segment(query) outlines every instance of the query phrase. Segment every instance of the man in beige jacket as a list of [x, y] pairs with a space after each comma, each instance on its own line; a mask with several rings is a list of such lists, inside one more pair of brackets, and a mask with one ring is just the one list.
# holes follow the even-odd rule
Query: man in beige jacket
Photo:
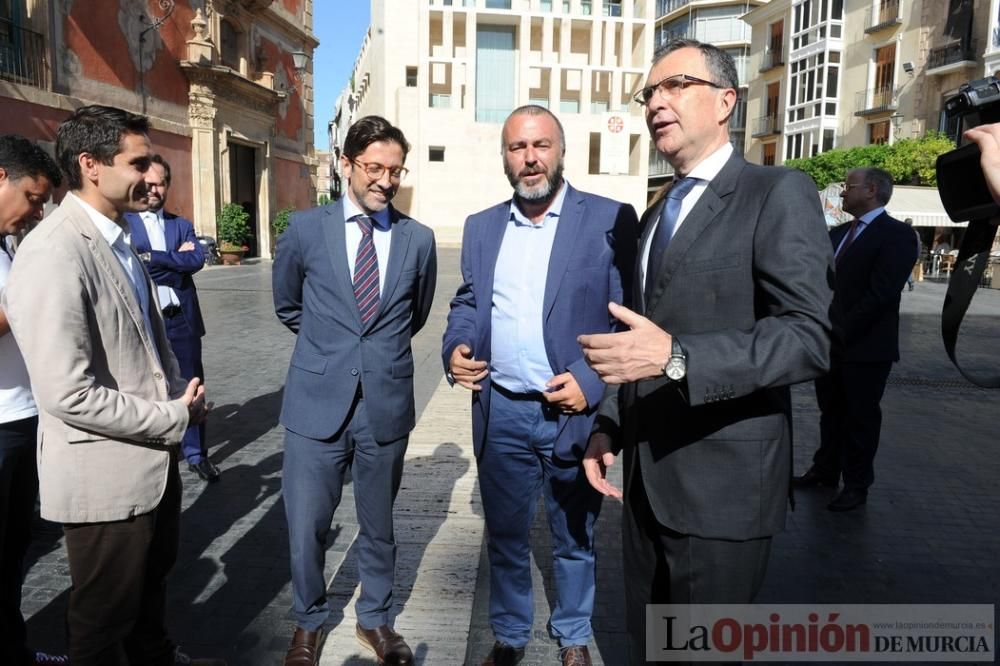
[[4, 307], [26, 363], [39, 413], [38, 461], [42, 518], [63, 523], [72, 584], [67, 622], [70, 658], [74, 666], [204, 664], [224, 664], [217, 660], [192, 660], [178, 651], [165, 630], [165, 579], [177, 555], [180, 496], [177, 450], [186, 427], [203, 419], [207, 408], [198, 377], [185, 386], [166, 337], [155, 289], [136, 254], [128, 247], [123, 212], [146, 209], [145, 174], [151, 158], [147, 119], [115, 108], [92, 106], [78, 109], [58, 128], [56, 153], [71, 189], [57, 210], [32, 231], [20, 247], [4, 296]]

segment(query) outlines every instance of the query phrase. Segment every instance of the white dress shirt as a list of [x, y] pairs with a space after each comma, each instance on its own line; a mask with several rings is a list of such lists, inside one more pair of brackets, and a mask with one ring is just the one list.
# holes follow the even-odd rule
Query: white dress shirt
[[[734, 150], [731, 143], [727, 142], [708, 156], [697, 165], [685, 176], [697, 179], [697, 181], [682, 201], [680, 213], [674, 227], [672, 235], [675, 235], [690, 212], [707, 188], [709, 184], [718, 174], [730, 158]], [[659, 215], [652, 222], [641, 256], [642, 278], [642, 285], [644, 289], [648, 264], [650, 244], [659, 222]]]
[[[150, 315], [150, 298], [149, 283], [137, 257], [128, 243], [125, 232], [121, 226], [105, 216], [70, 191], [66, 196], [74, 199], [87, 214], [111, 248], [128, 278], [139, 303], [147, 333], [151, 341], [154, 340]], [[158, 350], [154, 343], [153, 348], [158, 355]], [[162, 363], [161, 359], [156, 359]]]
[[[155, 251], [167, 252], [165, 236], [165, 221], [163, 215], [163, 208], [155, 212], [149, 211], [140, 213], [140, 217], [144, 224], [150, 244], [151, 249]], [[158, 300], [162, 309], [170, 305], [180, 305], [179, 300], [174, 289], [168, 286], [157, 285]]]
[[[31, 392], [29, 376], [20, 350], [12, 332], [8, 332], [0, 337], [0, 423], [8, 423], [28, 418], [37, 414], [37, 408]], [[0, 243], [3, 247], [0, 251], [0, 301], [2, 298], [12, 261], [7, 241], [9, 237], [0, 235]]]
[[373, 215], [368, 215], [355, 204], [349, 192], [342, 198], [346, 225], [345, 230], [345, 240], [347, 257], [350, 275], [353, 279], [358, 248], [362, 239], [362, 232], [354, 218], [360, 215], [366, 215], [372, 219], [373, 229], [373, 238], [379, 270], [379, 292], [381, 297], [384, 288], [391, 242], [392, 227], [389, 206]]

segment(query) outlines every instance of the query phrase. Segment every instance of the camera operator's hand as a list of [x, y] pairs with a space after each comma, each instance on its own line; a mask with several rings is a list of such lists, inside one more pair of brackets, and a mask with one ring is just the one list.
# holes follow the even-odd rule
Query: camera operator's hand
[[984, 176], [994, 201], [1000, 206], [1000, 123], [995, 123], [980, 126], [966, 131], [963, 137], [974, 142], [979, 146], [981, 153], [981, 165]]

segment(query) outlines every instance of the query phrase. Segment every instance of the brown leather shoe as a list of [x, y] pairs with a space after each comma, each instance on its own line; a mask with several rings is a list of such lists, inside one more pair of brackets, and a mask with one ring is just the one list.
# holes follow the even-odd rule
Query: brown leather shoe
[[592, 666], [592, 661], [589, 654], [589, 650], [587, 646], [570, 646], [561, 649], [560, 652], [561, 663], [565, 666]]
[[315, 666], [317, 659], [323, 630], [311, 631], [296, 627], [284, 660], [284, 666]]
[[380, 665], [395, 666], [407, 666], [411, 664], [413, 657], [412, 652], [401, 635], [397, 633], [387, 625], [383, 625], [374, 629], [368, 630], [356, 624], [356, 635], [360, 644], [374, 652]]

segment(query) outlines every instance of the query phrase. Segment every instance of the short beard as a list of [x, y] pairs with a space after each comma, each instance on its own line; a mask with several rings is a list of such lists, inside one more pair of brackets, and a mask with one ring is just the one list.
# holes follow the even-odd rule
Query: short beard
[[153, 204], [151, 200], [146, 199], [149, 202], [147, 210], [150, 212], [157, 212], [163, 208], [165, 204], [165, 199], [159, 199], [157, 204]]
[[529, 189], [510, 168], [509, 164], [504, 159], [504, 171], [510, 183], [514, 188], [516, 194], [521, 200], [532, 203], [538, 203], [548, 199], [558, 192], [563, 182], [563, 172], [564, 168], [563, 161], [560, 159], [551, 177], [547, 177], [544, 185]]

